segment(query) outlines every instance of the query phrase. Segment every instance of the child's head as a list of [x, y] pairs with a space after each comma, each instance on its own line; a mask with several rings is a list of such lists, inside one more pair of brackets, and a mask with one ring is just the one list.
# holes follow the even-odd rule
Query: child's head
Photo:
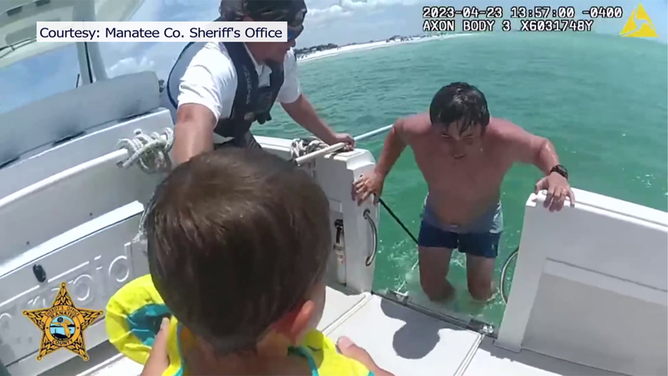
[[156, 288], [173, 314], [197, 338], [211, 347], [221, 356], [263, 348], [266, 343], [288, 345], [297, 344], [305, 332], [319, 322], [324, 304], [324, 276], [331, 247], [328, 201], [320, 187], [305, 173], [290, 163], [264, 151], [232, 148], [200, 155], [177, 167], [158, 187], [146, 219], [146, 229], [150, 270]]

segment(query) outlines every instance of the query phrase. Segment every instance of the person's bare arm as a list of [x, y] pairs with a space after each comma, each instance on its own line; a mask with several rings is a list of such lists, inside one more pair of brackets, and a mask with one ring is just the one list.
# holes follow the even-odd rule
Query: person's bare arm
[[382, 151], [377, 164], [374, 170], [362, 175], [360, 178], [353, 183], [352, 199], [357, 201], [360, 206], [371, 194], [375, 194], [374, 203], [378, 202], [382, 193], [385, 179], [396, 162], [406, 147], [404, 123], [404, 119], [398, 119], [393, 126], [386, 137]]
[[180, 164], [199, 154], [213, 150], [214, 129], [219, 118], [223, 119], [231, 115], [237, 84], [236, 71], [230, 58], [216, 48], [209, 48], [205, 46], [198, 51], [192, 59], [179, 81], [178, 93], [172, 93], [177, 96], [178, 107], [176, 112], [175, 139], [173, 148], [174, 166]]
[[281, 103], [282, 106], [291, 118], [301, 126], [309, 131], [317, 137], [326, 142], [329, 143], [336, 138], [335, 133], [323, 120], [316, 112], [309, 100], [301, 93], [298, 98], [291, 103]]
[[367, 368], [372, 373], [376, 376], [394, 376], [393, 374], [379, 367], [368, 352], [354, 343], [348, 337], [342, 336], [337, 342], [337, 346], [341, 354], [347, 357], [355, 360], [359, 362]]
[[301, 91], [298, 75], [298, 64], [292, 49], [286, 55], [284, 62], [285, 76], [283, 84], [277, 96], [277, 100], [292, 119], [297, 123], [327, 144], [332, 145], [341, 142], [346, 144], [344, 150], [348, 151], [353, 149], [355, 143], [352, 137], [347, 134], [338, 134], [331, 129], [326, 123], [317, 113], [308, 99]]
[[540, 169], [544, 175], [549, 175], [551, 169], [555, 166], [559, 164], [559, 158], [551, 142], [547, 139], [530, 133], [517, 125], [505, 120], [497, 120], [501, 123], [497, 131], [502, 140], [508, 145], [504, 150], [508, 150], [509, 156], [513, 162], [519, 162], [528, 164], [532, 164]]
[[405, 136], [404, 119], [398, 119], [389, 132], [384, 142], [383, 148], [377, 164], [375, 168], [375, 172], [385, 178], [389, 173], [391, 169], [407, 146], [406, 142], [401, 138]]
[[193, 103], [180, 106], [177, 111], [177, 121], [175, 127], [175, 137], [173, 149], [174, 165], [180, 164], [199, 154], [213, 150], [213, 132], [216, 122], [214, 114], [205, 106]]
[[508, 121], [498, 119], [499, 125], [495, 131], [500, 139], [505, 142], [504, 148], [507, 152], [512, 162], [518, 162], [532, 164], [539, 168], [543, 172], [544, 176], [535, 184], [535, 194], [542, 190], [547, 190], [545, 206], [550, 208], [550, 211], [559, 211], [563, 206], [565, 199], [569, 197], [571, 206], [575, 203], [575, 196], [567, 179], [556, 172], [551, 172], [552, 168], [559, 164], [559, 158], [552, 143], [548, 139], [534, 135], [526, 131], [522, 128]]

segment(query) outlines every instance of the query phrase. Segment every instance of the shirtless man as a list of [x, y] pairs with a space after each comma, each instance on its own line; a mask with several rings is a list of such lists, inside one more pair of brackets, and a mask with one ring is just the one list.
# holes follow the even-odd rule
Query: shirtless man
[[424, 177], [429, 189], [425, 202], [418, 242], [421, 287], [432, 301], [448, 299], [455, 291], [446, 278], [452, 250], [456, 248], [467, 255], [467, 276], [469, 293], [476, 300], [488, 300], [493, 295], [492, 276], [503, 224], [500, 196], [500, 189], [504, 177], [514, 163], [531, 163], [546, 175], [536, 183], [535, 190], [548, 190], [545, 205], [551, 211], [561, 210], [567, 197], [573, 206], [574, 196], [568, 182], [568, 173], [560, 163], [553, 146], [547, 139], [531, 134], [509, 121], [490, 117], [484, 94], [475, 87], [466, 83], [453, 83], [440, 89], [433, 98], [429, 111], [397, 120], [387, 137], [375, 170], [363, 176], [353, 184], [359, 205], [372, 193], [378, 202], [387, 175], [407, 145], [412, 148], [416, 162]]

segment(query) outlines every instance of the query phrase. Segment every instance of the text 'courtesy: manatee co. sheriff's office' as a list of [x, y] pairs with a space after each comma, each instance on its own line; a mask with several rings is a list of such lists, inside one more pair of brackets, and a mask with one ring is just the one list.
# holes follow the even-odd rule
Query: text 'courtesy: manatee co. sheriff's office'
[[281, 22], [37, 22], [37, 42], [196, 42], [215, 41], [224, 42], [228, 41], [239, 42], [287, 42], [287, 22]]

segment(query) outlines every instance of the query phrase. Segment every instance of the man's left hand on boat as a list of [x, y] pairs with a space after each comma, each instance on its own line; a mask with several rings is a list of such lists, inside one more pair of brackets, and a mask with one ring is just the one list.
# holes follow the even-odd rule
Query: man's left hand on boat
[[542, 190], [546, 190], [546, 198], [544, 202], [544, 207], [549, 208], [550, 212], [559, 211], [563, 208], [566, 198], [568, 198], [570, 202], [570, 206], [573, 207], [575, 202], [575, 196], [566, 178], [558, 173], [552, 172], [547, 176], [540, 179], [535, 186], [535, 194]]

